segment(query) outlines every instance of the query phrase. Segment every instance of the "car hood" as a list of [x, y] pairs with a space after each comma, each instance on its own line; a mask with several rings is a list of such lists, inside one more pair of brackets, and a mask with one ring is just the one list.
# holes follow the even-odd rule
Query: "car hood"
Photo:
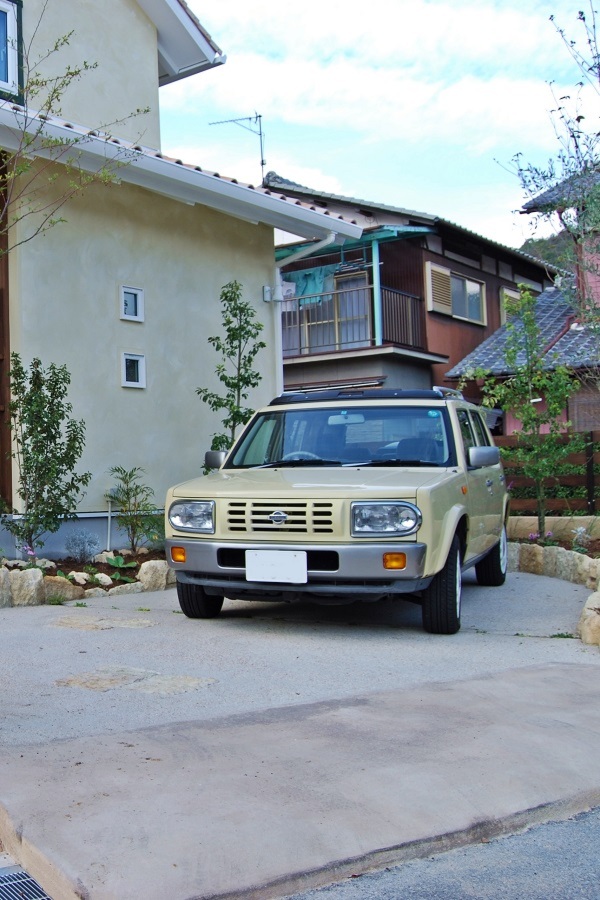
[[456, 470], [437, 468], [340, 467], [322, 468], [301, 467], [275, 469], [260, 468], [239, 470], [220, 470], [177, 485], [171, 491], [173, 497], [212, 499], [237, 496], [282, 497], [301, 493], [305, 495], [329, 497], [368, 496], [384, 495], [405, 498], [415, 498], [418, 489], [456, 478]]

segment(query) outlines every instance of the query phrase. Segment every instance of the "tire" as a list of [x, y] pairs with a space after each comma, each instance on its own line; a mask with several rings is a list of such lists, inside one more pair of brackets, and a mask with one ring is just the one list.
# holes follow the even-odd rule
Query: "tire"
[[430, 585], [423, 593], [422, 600], [422, 620], [424, 629], [429, 633], [450, 635], [458, 632], [460, 628], [460, 618], [462, 586], [460, 544], [458, 538], [455, 534], [444, 568], [434, 578]]
[[178, 581], [176, 586], [180, 606], [184, 614], [190, 618], [198, 618], [205, 619], [217, 617], [221, 611], [224, 600], [224, 596], [211, 596], [207, 595], [202, 587], [198, 585], [183, 583]]
[[476, 576], [478, 584], [482, 586], [501, 586], [505, 582], [507, 570], [507, 557], [508, 553], [507, 544], [506, 528], [503, 527], [500, 539], [494, 547], [475, 567]]

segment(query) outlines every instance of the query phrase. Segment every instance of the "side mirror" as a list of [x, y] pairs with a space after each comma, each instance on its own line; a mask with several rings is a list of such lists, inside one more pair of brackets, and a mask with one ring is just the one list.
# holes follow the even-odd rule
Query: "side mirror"
[[500, 452], [498, 448], [494, 446], [478, 446], [469, 448], [468, 455], [468, 463], [470, 468], [482, 468], [499, 464], [500, 460]]
[[225, 451], [219, 451], [211, 450], [205, 452], [205, 467], [208, 469], [217, 469], [221, 467], [227, 455]]

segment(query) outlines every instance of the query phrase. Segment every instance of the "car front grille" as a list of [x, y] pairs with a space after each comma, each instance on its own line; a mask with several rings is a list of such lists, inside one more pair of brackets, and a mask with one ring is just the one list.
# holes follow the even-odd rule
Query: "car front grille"
[[328, 501], [267, 501], [237, 500], [228, 502], [226, 516], [226, 528], [229, 533], [254, 533], [319, 535], [332, 534], [334, 529], [333, 516], [333, 504]]

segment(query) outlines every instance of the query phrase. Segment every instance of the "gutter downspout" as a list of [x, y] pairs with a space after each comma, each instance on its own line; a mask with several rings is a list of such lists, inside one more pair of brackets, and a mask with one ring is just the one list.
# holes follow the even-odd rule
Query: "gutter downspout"
[[[321, 241], [307, 245], [286, 258], [275, 263], [275, 280], [272, 298], [274, 314], [277, 320], [274, 324], [274, 331], [276, 338], [276, 353], [279, 360], [276, 376], [276, 388], [277, 394], [281, 394], [284, 389], [283, 364], [283, 351], [281, 317], [278, 310], [277, 303], [283, 302], [283, 296], [281, 268], [290, 264], [334, 243], [338, 237], [337, 233], [332, 231]], [[345, 238], [341, 238], [340, 243], [344, 243]]]
[[372, 240], [372, 269], [373, 291], [373, 315], [374, 319], [373, 324], [374, 332], [375, 346], [382, 346], [383, 341], [382, 310], [381, 284], [380, 277], [380, 266], [379, 243], [377, 240]]

